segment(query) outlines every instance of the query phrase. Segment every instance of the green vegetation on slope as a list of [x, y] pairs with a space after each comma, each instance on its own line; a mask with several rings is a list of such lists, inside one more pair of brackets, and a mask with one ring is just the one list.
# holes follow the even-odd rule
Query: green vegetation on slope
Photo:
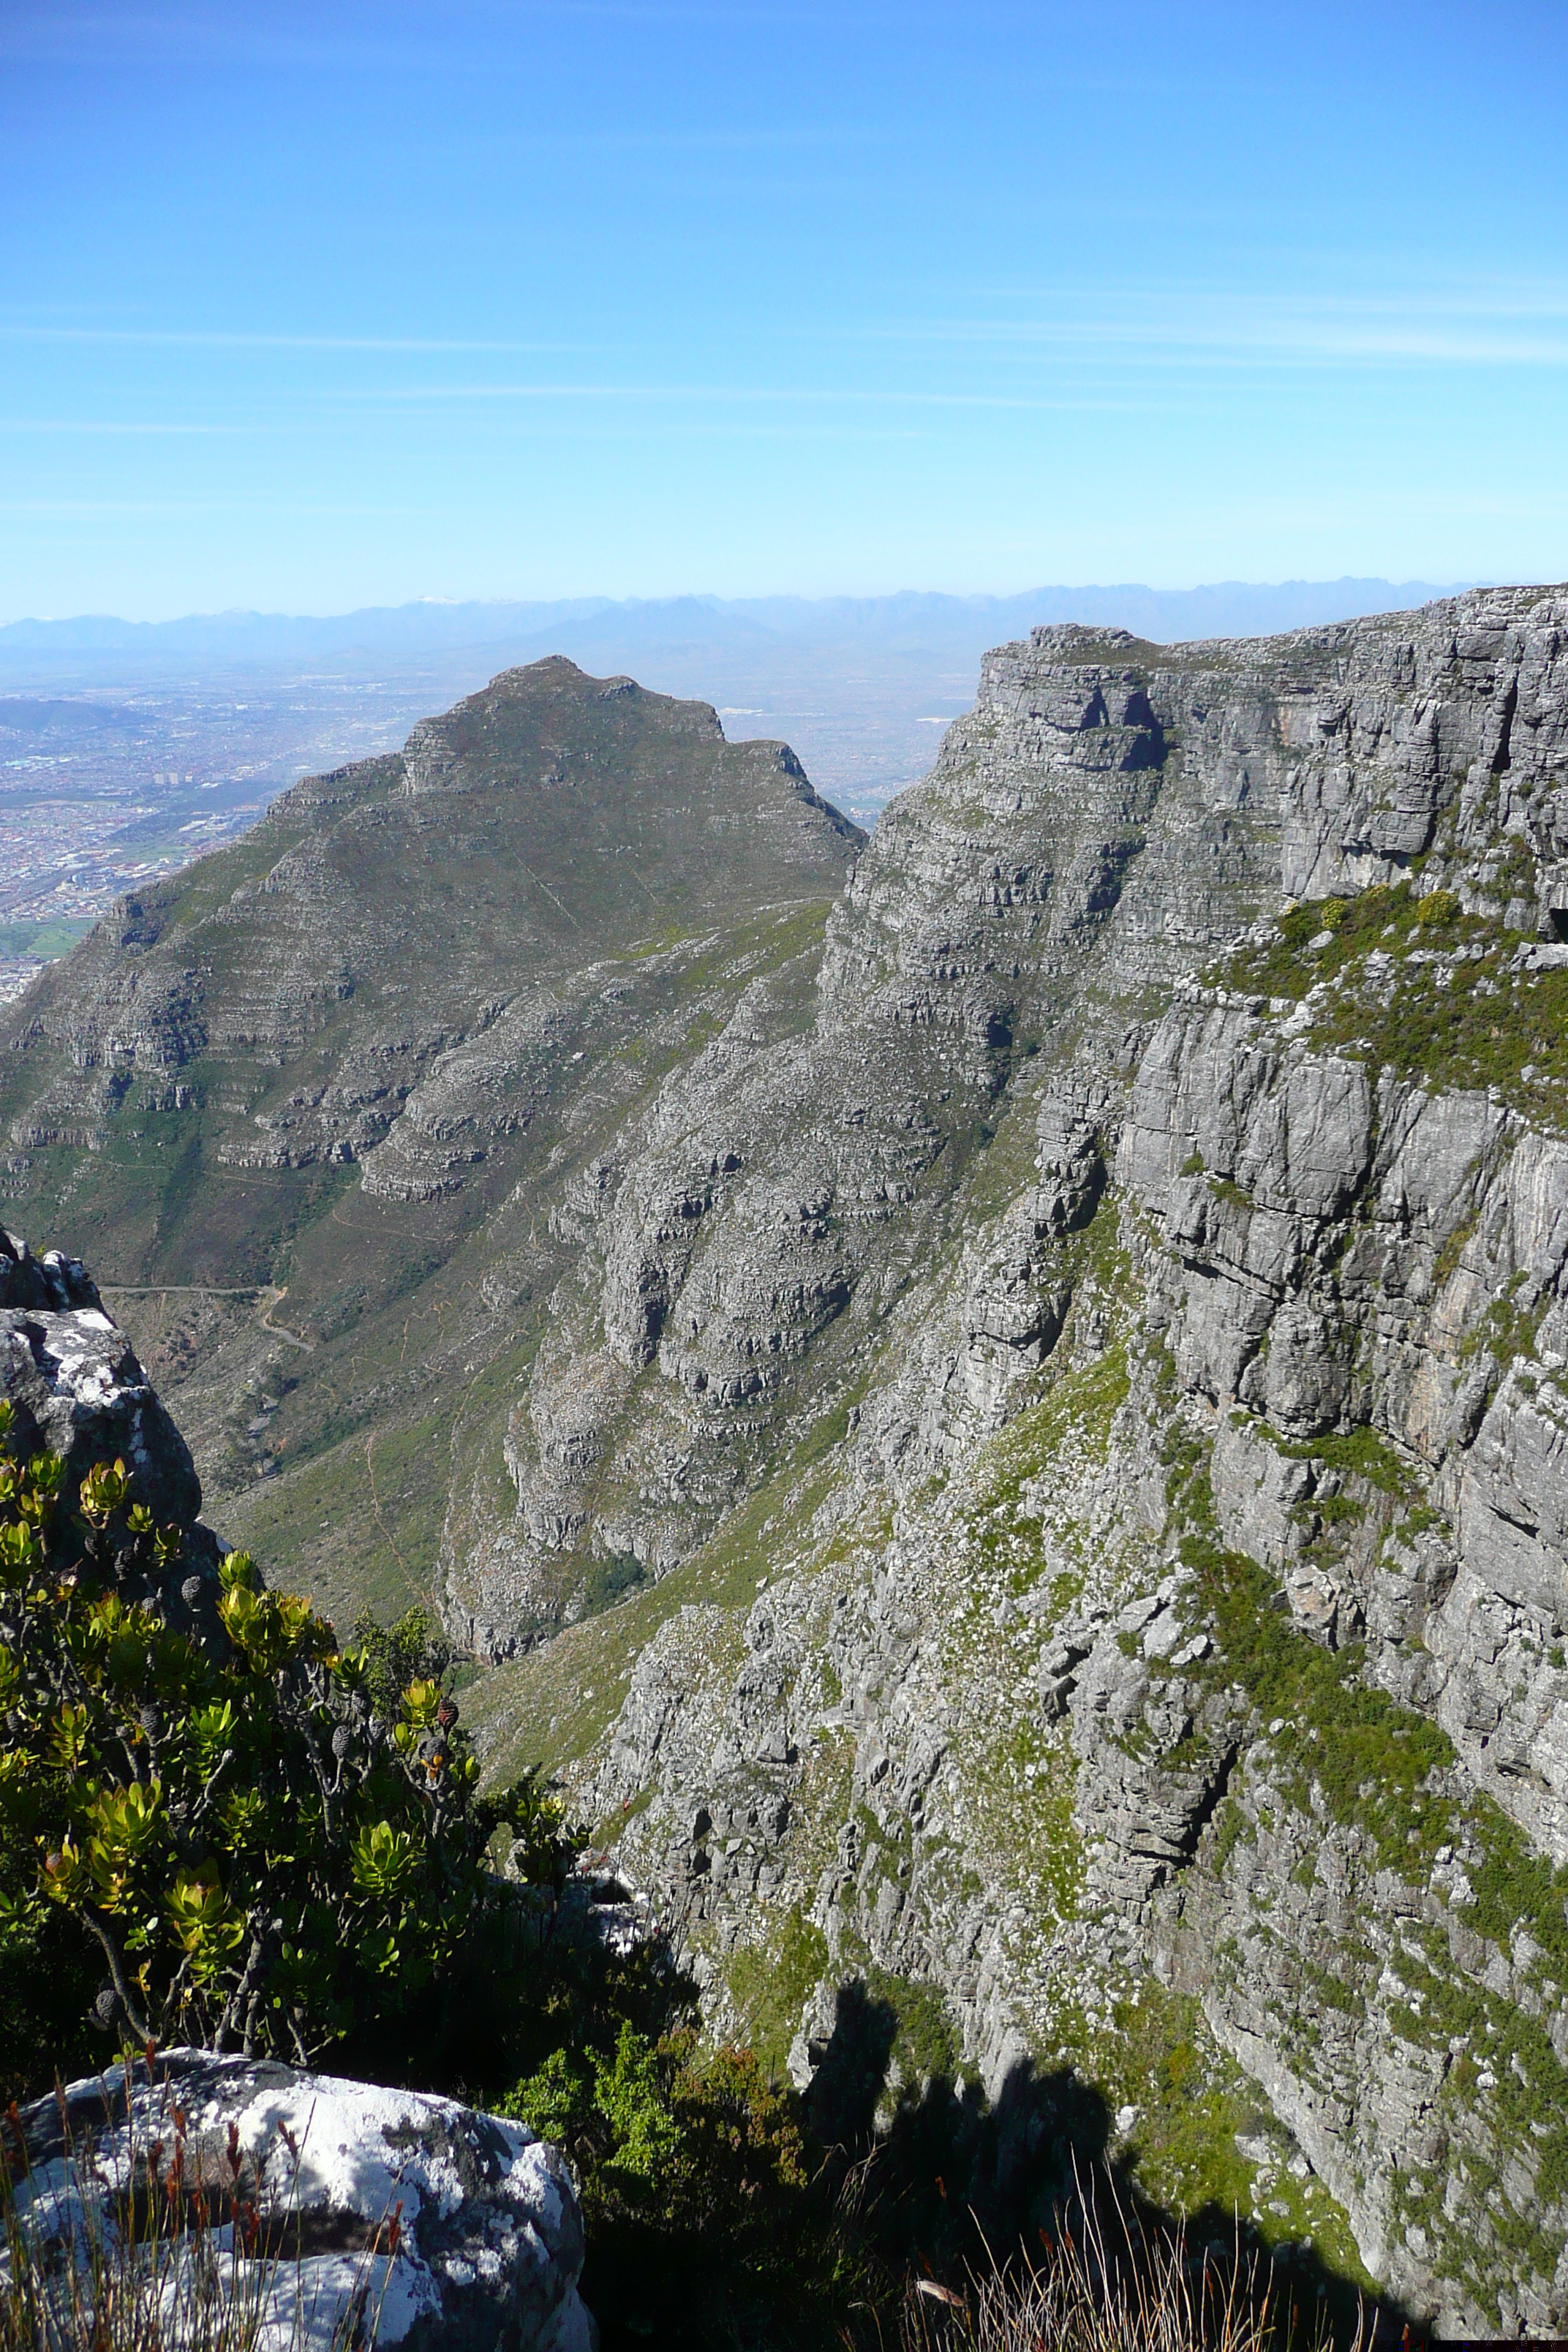
[[1437, 889], [1421, 897], [1408, 881], [1345, 898], [1303, 903], [1279, 919], [1270, 945], [1245, 950], [1232, 960], [1223, 977], [1231, 988], [1295, 1003], [1311, 998], [1310, 1043], [1355, 1054], [1378, 1069], [1453, 1088], [1495, 1087], [1538, 1125], [1560, 1129], [1568, 1099], [1568, 971], [1514, 969], [1526, 939], [1489, 918], [1465, 915], [1454, 892]]
[[[1568, 1871], [1532, 1853], [1521, 1831], [1487, 1795], [1461, 1789], [1452, 1744], [1438, 1725], [1363, 1682], [1360, 1644], [1331, 1652], [1300, 1637], [1276, 1607], [1274, 1581], [1258, 1563], [1219, 1542], [1205, 1444], [1173, 1421], [1163, 1444], [1173, 1517], [1216, 1650], [1184, 1671], [1194, 1680], [1237, 1691], [1266, 1738], [1266, 1766], [1255, 1758], [1222, 1807], [1207, 1867], [1221, 1870], [1247, 1828], [1246, 1783], [1256, 1782], [1264, 1813], [1286, 1806], [1313, 1852], [1327, 1822], [1366, 1843], [1368, 1873], [1382, 1868], [1414, 1890], [1427, 1887], [1439, 1865], [1459, 1864], [1456, 1906], [1467, 1936], [1485, 1938], [1508, 1961], [1516, 1982], [1505, 1991], [1485, 1981], [1473, 1965], [1456, 1969], [1447, 1930], [1414, 1912], [1387, 1960], [1407, 1990], [1392, 2012], [1396, 2028], [1415, 2048], [1442, 2053], [1440, 2109], [1450, 2136], [1444, 2158], [1402, 2174], [1395, 2206], [1408, 2223], [1435, 2225], [1458, 2189], [1493, 2217], [1502, 2255], [1524, 2260], [1542, 2279], [1552, 2276], [1557, 2251], [1531, 2216], [1532, 2199], [1497, 2195], [1502, 2170], [1522, 2149], [1543, 2210], [1568, 2189], [1568, 2113], [1563, 2106], [1563, 2067], [1544, 2022], [1568, 1969]], [[1331, 1963], [1318, 1968], [1286, 2036], [1291, 2063], [1312, 2074], [1315, 2002], [1359, 2015], [1384, 1963], [1352, 1935], [1338, 1938]], [[1438, 2232], [1437, 2269], [1496, 2316], [1502, 2277], [1498, 2249], [1448, 2226]], [[1358, 1444], [1355, 1432], [1343, 1447], [1362, 1476], [1382, 1468], [1384, 1448]], [[1447, 2057], [1461, 2049], [1477, 2054], [1452, 2067]], [[1479, 2115], [1485, 2135], [1465, 2126]]]

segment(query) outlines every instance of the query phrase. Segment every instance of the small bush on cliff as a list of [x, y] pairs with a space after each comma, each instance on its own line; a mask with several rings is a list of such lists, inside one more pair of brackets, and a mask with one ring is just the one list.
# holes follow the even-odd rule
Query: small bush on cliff
[[[204, 1561], [182, 1529], [155, 1527], [121, 1462], [97, 1464], [71, 1495], [56, 1456], [18, 1457], [9, 1407], [0, 1401], [0, 2022], [27, 2023], [26, 1976], [51, 1949], [100, 1977], [100, 2022], [137, 2038], [278, 2052], [300, 2058], [363, 2024], [398, 2016], [452, 1957], [497, 1890], [489, 1849], [504, 1831], [523, 1876], [552, 1877], [560, 1866], [560, 1819], [534, 1776], [495, 1801], [477, 1795], [478, 1767], [439, 1679], [416, 1674], [398, 1685], [408, 1643], [344, 1653], [305, 1600], [268, 1591], [247, 1554]], [[37, 2053], [0, 2051], [5, 2072], [16, 2076]]]

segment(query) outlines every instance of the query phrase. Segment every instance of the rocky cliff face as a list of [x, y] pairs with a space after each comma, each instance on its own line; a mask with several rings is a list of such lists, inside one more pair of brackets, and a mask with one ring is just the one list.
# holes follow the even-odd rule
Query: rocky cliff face
[[[807, 2080], [848, 1974], [893, 1990], [906, 2075], [930, 2068], [931, 2014], [987, 2086], [1065, 2062], [1102, 2086], [1128, 2153], [1162, 2194], [1238, 2196], [1274, 2240], [1311, 2244], [1450, 2325], [1552, 2329], [1568, 2311], [1568, 1819], [1564, 1800], [1568, 1365], [1564, 852], [1568, 802], [1568, 597], [1516, 590], [1267, 643], [1162, 649], [1056, 630], [988, 657], [976, 711], [950, 731], [932, 777], [889, 812], [829, 925], [813, 1022], [775, 1045], [765, 1003], [743, 1011], [605, 1161], [558, 1331], [514, 1414], [513, 1473], [535, 1549], [592, 1526], [617, 1447], [616, 1543], [655, 1558], [662, 1582], [489, 1682], [494, 1741], [548, 1733], [629, 1872], [675, 1921], [719, 2014], [773, 2037]], [[485, 1552], [452, 1552], [453, 1607], [504, 1623]]]
[[187, 1528], [198, 1555], [211, 1553], [211, 1538], [196, 1525], [202, 1496], [189, 1449], [157, 1397], [123, 1332], [114, 1326], [82, 1264], [55, 1250], [36, 1257], [26, 1244], [0, 1229], [0, 1390], [12, 1415], [12, 1452], [22, 1460], [40, 1451], [59, 1456], [68, 1493], [98, 1462], [122, 1460], [135, 1480], [138, 1496], [158, 1518]]
[[[364, 1168], [311, 1160], [287, 1251], [240, 1336], [194, 1337], [181, 1391], [197, 1407], [266, 1345], [258, 1424], [299, 1453], [247, 1496], [239, 1525], [266, 1557], [268, 1511], [331, 1591], [344, 1500], [416, 1555], [453, 1625], [495, 1664], [465, 1701], [496, 1754], [547, 1755], [702, 1978], [711, 2011], [810, 2081], [857, 1977], [899, 2020], [889, 2094], [942, 2069], [1016, 2095], [1065, 2069], [1100, 2089], [1119, 2152], [1167, 2202], [1243, 2207], [1265, 2239], [1375, 2281], [1450, 2327], [1551, 2331], [1568, 2322], [1568, 1593], [1563, 1582], [1568, 1416], [1568, 593], [1514, 589], [1273, 641], [1164, 648], [1068, 629], [997, 651], [931, 774], [858, 847], [773, 749], [750, 784], [789, 835], [781, 864], [714, 866], [737, 905], [679, 877], [690, 747], [735, 785], [699, 721], [660, 719], [664, 888], [685, 928], [526, 947], [500, 1005], [484, 958], [453, 949], [439, 1003], [405, 886], [458, 887], [441, 839], [479, 843], [486, 713], [418, 737], [400, 763], [313, 785], [384, 847], [344, 866], [337, 816], [253, 852], [287, 880], [289, 920], [333, 940], [333, 894], [403, 912], [338, 986], [324, 944], [308, 991], [260, 979], [285, 930], [227, 895], [144, 958], [136, 920], [67, 969], [84, 1000], [26, 999], [12, 1137], [36, 1187], [49, 1121], [96, 1118], [105, 1168], [180, 1113], [110, 1105], [101, 1041], [126, 1004], [159, 1003], [145, 1066], [205, 1024], [202, 1135], [235, 1085], [229, 1139], [316, 1137], [330, 1093], [390, 1087], [379, 1141], [337, 1128]], [[546, 871], [514, 833], [493, 924], [544, 881], [581, 928], [646, 824], [626, 794], [574, 898], [565, 832]], [[558, 778], [646, 759], [580, 688], [570, 729], [529, 718]], [[229, 1234], [224, 1177], [206, 1162], [162, 1192], [170, 1232]], [[200, 960], [220, 920], [260, 927], [234, 966], [221, 1042]], [[419, 1003], [342, 1028], [371, 980]], [[705, 803], [703, 849], [730, 840], [722, 795]]]

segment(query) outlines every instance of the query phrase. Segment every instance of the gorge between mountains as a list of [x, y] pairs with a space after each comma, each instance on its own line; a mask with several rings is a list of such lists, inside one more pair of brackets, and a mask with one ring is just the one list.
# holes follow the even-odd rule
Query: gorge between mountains
[[[975, 706], [868, 838], [819, 797], [784, 745], [726, 742], [714, 711], [542, 660], [418, 726], [403, 751], [299, 783], [244, 838], [126, 901], [8, 1011], [0, 1069], [8, 1227], [83, 1262], [192, 1449], [211, 1523], [341, 1622], [426, 1597], [476, 1664], [462, 1703], [492, 1771], [544, 1760], [617, 1879], [698, 1976], [708, 2020], [807, 2087], [833, 2042], [847, 1987], [870, 1986], [895, 2022], [888, 2088], [1069, 2073], [1100, 2095], [1115, 2153], [1167, 2208], [1237, 2207], [1264, 2242], [1386, 2293], [1447, 2332], [1568, 2331], [1568, 589], [1510, 588], [1274, 638], [1168, 646], [1062, 625], [987, 655]], [[101, 1381], [134, 1376], [106, 1341]]]

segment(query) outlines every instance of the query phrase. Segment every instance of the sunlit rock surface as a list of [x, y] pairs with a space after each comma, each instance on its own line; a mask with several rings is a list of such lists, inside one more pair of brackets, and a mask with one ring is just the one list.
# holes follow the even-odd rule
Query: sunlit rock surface
[[[121, 2221], [117, 2200], [143, 2190], [150, 2152], [162, 2174], [178, 2161], [185, 2190], [205, 2187], [216, 2215], [207, 2242], [228, 2290], [258, 2315], [258, 2345], [329, 2347], [349, 2340], [429, 2352], [593, 2352], [597, 2332], [576, 2292], [584, 2240], [576, 2194], [563, 2159], [524, 2127], [430, 2095], [392, 2091], [275, 2063], [174, 2050], [134, 2063], [129, 2086], [119, 2065], [21, 2113], [30, 2167], [15, 2194], [19, 2226], [38, 2235], [104, 2244], [112, 2262]], [[199, 2267], [194, 2247], [184, 2256], [164, 2247], [162, 2273], [174, 2282]], [[231, 2241], [237, 2219], [256, 2250], [236, 2260]]]

